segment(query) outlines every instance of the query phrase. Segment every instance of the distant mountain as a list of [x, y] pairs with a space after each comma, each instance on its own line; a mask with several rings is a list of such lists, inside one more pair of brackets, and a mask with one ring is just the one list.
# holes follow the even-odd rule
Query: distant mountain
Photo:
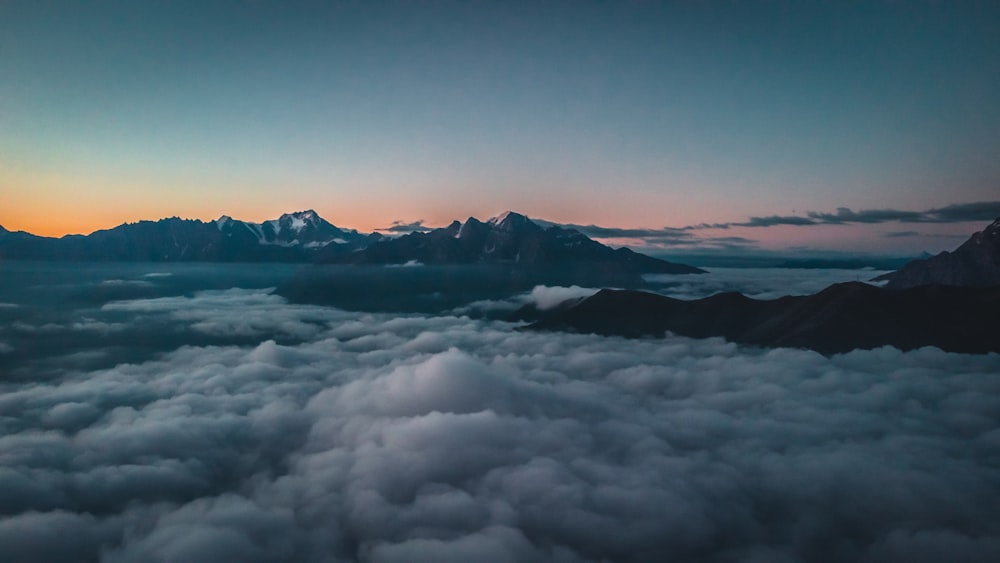
[[367, 237], [353, 230], [343, 230], [327, 222], [312, 210], [282, 215], [277, 219], [257, 224], [236, 220], [226, 216], [210, 222], [172, 218], [123, 224], [111, 229], [95, 231], [89, 235], [70, 235], [59, 238], [40, 237], [20, 232], [0, 231], [0, 258], [38, 260], [101, 261], [267, 261], [310, 262], [320, 250], [330, 245], [340, 247], [347, 252], [367, 243]]
[[594, 241], [576, 230], [554, 226], [543, 228], [522, 214], [509, 211], [484, 223], [471, 216], [463, 223], [456, 220], [446, 227], [373, 242], [365, 248], [351, 253], [324, 256], [326, 262], [362, 264], [395, 264], [418, 263], [430, 265], [457, 264], [510, 264], [525, 267], [586, 264], [589, 269], [646, 273], [693, 274], [705, 272], [697, 268], [654, 258], [624, 248], [614, 249]]
[[983, 230], [972, 235], [972, 237], [952, 252], [944, 252], [932, 257], [912, 261], [897, 271], [877, 277], [874, 281], [888, 281], [885, 287], [892, 289], [902, 289], [933, 284], [973, 287], [983, 287], [1000, 285], [1000, 217]]
[[1000, 339], [995, 337], [996, 311], [1000, 310], [1000, 288], [962, 288], [942, 286], [924, 286], [899, 291], [882, 289], [858, 282], [836, 284], [816, 294], [805, 296], [791, 296], [769, 301], [754, 300], [737, 293], [722, 293], [700, 300], [686, 301], [655, 294], [630, 290], [604, 290], [528, 326], [531, 330], [558, 330], [630, 337], [663, 336], [666, 331], [695, 338], [722, 337], [734, 342], [767, 347], [790, 347], [811, 349], [826, 354], [846, 352], [857, 348], [868, 349], [887, 345], [907, 350], [925, 346], [936, 346], [947, 351], [969, 353], [1000, 352]]
[[266, 221], [260, 224], [235, 220], [225, 214], [214, 222], [220, 231], [228, 236], [241, 235], [241, 230], [249, 231], [261, 245], [294, 246], [298, 245], [308, 248], [318, 248], [332, 243], [339, 244], [349, 244], [365, 239], [365, 235], [359, 233], [355, 230], [346, 230], [338, 228], [322, 218], [313, 209], [299, 212], [280, 215], [278, 219]]
[[0, 230], [0, 259], [92, 261], [270, 261], [348, 264], [396, 264], [417, 263], [429, 265], [475, 264], [513, 264], [523, 268], [560, 267], [571, 279], [618, 279], [622, 274], [663, 273], [704, 273], [700, 269], [639, 254], [625, 248], [613, 249], [590, 239], [576, 230], [558, 227], [543, 228], [520, 214], [509, 212], [483, 223], [474, 218], [424, 233], [417, 232], [395, 238], [343, 229], [329, 223], [312, 210], [282, 214], [278, 219], [255, 223], [236, 220], [226, 215], [209, 222], [176, 218], [128, 223], [86, 235], [70, 235], [59, 238], [40, 237], [26, 233]]

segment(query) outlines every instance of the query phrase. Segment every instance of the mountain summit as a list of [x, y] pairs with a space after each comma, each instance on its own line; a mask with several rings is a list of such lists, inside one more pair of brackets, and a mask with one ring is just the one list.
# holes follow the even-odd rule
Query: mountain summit
[[932, 257], [911, 261], [898, 271], [876, 277], [875, 281], [888, 281], [885, 287], [892, 289], [902, 289], [932, 284], [977, 287], [1000, 285], [1000, 217], [982, 231], [974, 233], [966, 242], [951, 252], [946, 251]]
[[293, 246], [298, 245], [308, 248], [318, 248], [333, 243], [342, 245], [365, 237], [356, 231], [340, 229], [319, 216], [315, 211], [309, 210], [283, 214], [277, 219], [254, 223], [234, 220], [225, 214], [214, 222], [219, 231], [231, 236], [241, 229], [249, 231], [261, 245]]

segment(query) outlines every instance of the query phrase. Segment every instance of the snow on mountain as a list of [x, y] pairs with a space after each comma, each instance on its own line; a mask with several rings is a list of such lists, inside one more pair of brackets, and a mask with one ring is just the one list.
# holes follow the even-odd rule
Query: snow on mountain
[[517, 215], [519, 214], [509, 210], [487, 220], [486, 223], [493, 225], [497, 225], [508, 219], [512, 214]]
[[364, 236], [354, 230], [341, 229], [328, 222], [311, 209], [308, 210], [282, 214], [279, 218], [256, 223], [236, 220], [225, 214], [214, 222], [219, 230], [231, 236], [235, 229], [245, 228], [252, 233], [260, 245], [270, 245], [290, 247], [299, 245], [313, 249], [332, 244], [347, 244], [360, 239]]

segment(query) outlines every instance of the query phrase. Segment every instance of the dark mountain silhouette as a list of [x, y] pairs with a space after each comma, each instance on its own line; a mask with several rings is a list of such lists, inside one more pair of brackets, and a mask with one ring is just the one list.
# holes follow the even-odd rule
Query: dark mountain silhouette
[[373, 264], [403, 264], [413, 262], [430, 265], [457, 264], [512, 264], [522, 267], [586, 264], [588, 269], [612, 272], [692, 274], [705, 272], [697, 268], [654, 258], [624, 248], [614, 249], [594, 241], [576, 230], [553, 226], [545, 229], [523, 215], [509, 211], [484, 223], [471, 216], [465, 223], [454, 221], [449, 226], [425, 232], [416, 232], [396, 238], [377, 241], [363, 249], [349, 254], [324, 255], [324, 261], [332, 263]]
[[972, 235], [972, 237], [952, 252], [943, 252], [935, 256], [911, 261], [900, 270], [877, 277], [874, 281], [888, 281], [885, 287], [892, 289], [902, 289], [933, 284], [972, 287], [983, 287], [1000, 285], [1000, 217], [983, 230]]
[[70, 235], [56, 239], [0, 230], [0, 258], [37, 260], [98, 261], [221, 261], [269, 261], [310, 262], [320, 249], [331, 245], [344, 247], [344, 253], [354, 249], [368, 238], [354, 231], [339, 229], [321, 218], [312, 210], [282, 215], [277, 219], [258, 224], [235, 220], [227, 216], [211, 222], [174, 218], [123, 224], [111, 229], [95, 231], [89, 235]]
[[887, 345], [907, 350], [925, 346], [936, 346], [947, 351], [969, 353], [1000, 352], [1000, 339], [996, 338], [996, 312], [1000, 310], [1000, 288], [961, 288], [945, 286], [924, 286], [903, 290], [888, 290], [857, 282], [834, 284], [814, 295], [784, 297], [774, 300], [755, 300], [738, 293], [721, 293], [701, 300], [685, 301], [640, 291], [607, 289], [526, 327], [535, 330], [558, 330], [630, 337], [662, 336], [668, 331], [693, 338], [722, 337], [734, 342], [767, 347], [790, 347], [811, 349], [826, 354], [846, 352], [856, 348], [869, 349]]
[[704, 273], [699, 269], [649, 257], [624, 248], [613, 249], [592, 240], [575, 230], [556, 227], [544, 229], [522, 215], [510, 212], [484, 223], [472, 217], [463, 224], [457, 221], [445, 228], [393, 238], [338, 228], [323, 219], [313, 209], [284, 215], [277, 219], [258, 223], [239, 221], [225, 215], [211, 222], [173, 218], [127, 224], [85, 235], [70, 235], [56, 239], [0, 229], [0, 259], [90, 261], [244, 261], [248, 262], [269, 261], [351, 264], [393, 264], [418, 263], [431, 265], [486, 264], [514, 264], [521, 268], [561, 268], [572, 280], [583, 277], [590, 279], [616, 279], [623, 274], [658, 273]]

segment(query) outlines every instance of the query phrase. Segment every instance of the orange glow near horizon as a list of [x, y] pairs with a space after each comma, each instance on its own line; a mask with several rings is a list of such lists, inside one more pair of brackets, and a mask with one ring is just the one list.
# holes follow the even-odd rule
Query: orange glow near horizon
[[[41, 236], [58, 237], [70, 234], [87, 234], [126, 223], [175, 217], [212, 221], [225, 214], [242, 221], [259, 222], [278, 218], [281, 214], [312, 209], [335, 226], [371, 233], [391, 226], [394, 221], [405, 223], [421, 221], [428, 227], [438, 227], [473, 216], [483, 221], [508, 209], [536, 218], [555, 222], [625, 228], [677, 228], [705, 222], [740, 222], [760, 209], [736, 209], [738, 205], [690, 195], [681, 201], [666, 194], [634, 194], [629, 199], [593, 187], [581, 188], [580, 198], [553, 197], [540, 188], [535, 194], [511, 194], [501, 186], [482, 186], [478, 189], [434, 191], [415, 186], [400, 191], [378, 184], [335, 188], [304, 183], [294, 190], [274, 185], [249, 186], [167, 185], [168, 180], [135, 179], [130, 187], [122, 187], [124, 180], [82, 175], [73, 177], [57, 174], [20, 174], [0, 166], [0, 225], [11, 231], [24, 231]], [[909, 230], [897, 225], [830, 225], [799, 227], [785, 225], [763, 228], [700, 229], [691, 233], [698, 239], [745, 237], [759, 250], [806, 249], [887, 252], [919, 244], [926, 250], [937, 251], [953, 247], [955, 232], [966, 234], [977, 225], [921, 225], [921, 232], [938, 239], [911, 240], [883, 237], [885, 231]], [[611, 245], [644, 246], [642, 241], [604, 240]], [[678, 252], [690, 249], [683, 245], [663, 247], [660, 252]]]
[[[492, 185], [482, 191], [453, 189], [448, 193], [432, 193], [418, 187], [396, 193], [387, 186], [355, 186], [338, 189], [309, 185], [293, 190], [277, 186], [254, 186], [250, 189], [227, 186], [190, 185], [180, 186], [138, 178], [126, 187], [122, 178], [109, 179], [98, 176], [30, 173], [22, 174], [0, 167], [0, 225], [11, 231], [23, 231], [42, 236], [58, 237], [70, 234], [84, 234], [142, 220], [156, 220], [173, 216], [211, 221], [224, 214], [240, 220], [258, 222], [276, 218], [285, 213], [311, 209], [336, 226], [369, 232], [390, 227], [395, 220], [407, 223], [421, 220], [428, 226], [444, 226], [457, 219], [463, 221], [472, 215], [483, 221], [508, 209], [548, 221], [618, 227], [646, 227], [681, 226], [695, 222], [684, 217], [676, 206], [662, 196], [621, 201], [612, 194], [590, 188], [587, 199], [570, 200], [548, 196], [540, 189], [532, 196], [509, 199], [509, 191]], [[687, 211], [707, 211], [710, 206], [703, 202], [690, 201]], [[458, 197], [473, 193], [483, 194], [470, 205], [470, 197]], [[658, 213], [662, 209], [670, 209], [672, 213]]]

